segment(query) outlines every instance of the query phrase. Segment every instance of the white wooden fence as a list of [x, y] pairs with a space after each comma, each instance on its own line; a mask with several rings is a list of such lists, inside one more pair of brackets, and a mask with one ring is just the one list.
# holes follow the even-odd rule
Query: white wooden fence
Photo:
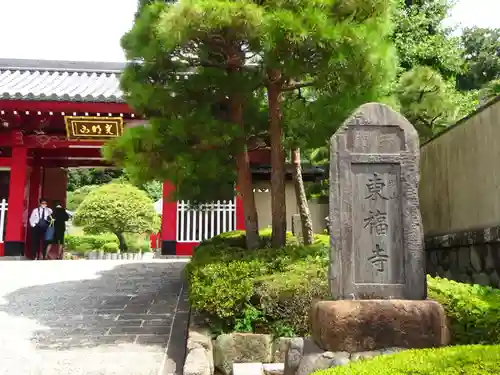
[[4, 237], [6, 221], [8, 206], [7, 200], [3, 198], [0, 202], [0, 243], [4, 243]]
[[215, 202], [196, 207], [190, 206], [189, 201], [177, 201], [177, 242], [200, 242], [222, 233], [235, 230], [236, 226], [236, 201], [235, 199]]

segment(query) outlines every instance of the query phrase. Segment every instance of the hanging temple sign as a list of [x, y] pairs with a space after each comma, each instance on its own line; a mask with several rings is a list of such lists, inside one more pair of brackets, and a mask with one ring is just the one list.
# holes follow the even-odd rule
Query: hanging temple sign
[[122, 117], [97, 117], [75, 116], [65, 116], [66, 132], [67, 139], [74, 140], [82, 139], [91, 140], [104, 140], [118, 137], [122, 135], [124, 126]]
[[330, 290], [333, 297], [339, 299], [402, 299], [421, 300], [426, 298], [425, 260], [423, 246], [423, 232], [419, 208], [418, 192], [419, 174], [419, 143], [417, 131], [404, 117], [387, 106], [379, 103], [368, 103], [358, 108], [343, 124], [331, 139], [330, 188], [330, 220], [332, 240], [330, 256]]

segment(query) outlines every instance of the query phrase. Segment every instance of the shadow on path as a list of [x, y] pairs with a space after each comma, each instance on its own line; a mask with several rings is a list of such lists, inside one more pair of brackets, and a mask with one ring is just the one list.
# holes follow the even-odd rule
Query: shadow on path
[[[62, 281], [53, 283], [24, 287], [4, 295], [4, 305], [0, 305], [0, 311], [12, 316], [27, 318], [37, 322], [35, 328], [30, 330], [30, 340], [37, 350], [72, 350], [76, 348], [94, 348], [100, 346], [114, 346], [125, 344], [128, 349], [139, 346], [151, 346], [167, 354], [165, 372], [171, 374], [182, 373], [188, 317], [187, 291], [184, 285], [183, 274], [184, 262], [135, 262], [133, 263], [121, 263], [110, 269], [102, 270], [97, 269], [92, 279], [88, 279], [88, 273], [79, 280]], [[55, 271], [67, 261], [55, 261], [59, 266], [49, 267]], [[81, 261], [83, 267], [89, 269], [91, 261]], [[106, 268], [110, 268], [108, 262]]]

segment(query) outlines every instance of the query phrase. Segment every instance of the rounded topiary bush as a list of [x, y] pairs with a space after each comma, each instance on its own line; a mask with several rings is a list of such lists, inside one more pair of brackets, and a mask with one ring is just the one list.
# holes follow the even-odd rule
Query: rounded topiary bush
[[471, 346], [454, 346], [435, 349], [410, 350], [388, 355], [383, 355], [369, 360], [352, 363], [348, 365], [316, 372], [314, 375], [417, 375], [489, 375], [500, 374], [500, 345], [488, 346], [475, 345]]
[[160, 219], [154, 208], [153, 202], [145, 192], [132, 185], [124, 183], [110, 183], [91, 191], [79, 206], [74, 217], [74, 225], [83, 226], [86, 233], [93, 234], [97, 234], [106, 232], [113, 233], [118, 239], [121, 251], [128, 251], [125, 233], [135, 233], [139, 234], [149, 232], [154, 232], [159, 229]]
[[111, 253], [117, 253], [119, 250], [119, 246], [118, 244], [114, 242], [110, 242], [103, 245], [103, 248], [104, 252]]

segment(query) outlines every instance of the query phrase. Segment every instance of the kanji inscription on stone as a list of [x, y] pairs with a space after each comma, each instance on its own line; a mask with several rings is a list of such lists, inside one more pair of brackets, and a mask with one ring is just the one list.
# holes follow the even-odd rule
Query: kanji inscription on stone
[[379, 174], [375, 173], [374, 172], [373, 176], [369, 177], [367, 182], [366, 185], [368, 191], [368, 195], [364, 198], [367, 199], [375, 200], [380, 199], [385, 200], [389, 199], [384, 195], [383, 190], [386, 185], [384, 181], [380, 176]]
[[375, 269], [379, 272], [384, 272], [385, 268], [384, 269], [385, 264], [388, 260], [389, 256], [385, 253], [385, 251], [381, 246], [377, 244], [373, 250], [373, 255], [367, 259], [377, 268]]
[[413, 126], [402, 116], [385, 105], [377, 103], [369, 103], [359, 107], [331, 138], [330, 189], [330, 223], [335, 242], [331, 244], [330, 261], [330, 290], [334, 298], [379, 299], [396, 298], [417, 300], [426, 298], [426, 283], [422, 231], [418, 197], [419, 167], [419, 148], [418, 135]]
[[370, 231], [370, 234], [376, 233], [378, 235], [387, 235], [389, 227], [387, 219], [387, 213], [381, 211], [377, 209], [376, 211], [369, 211], [369, 216], [364, 219], [365, 224], [364, 227], [368, 227]]

